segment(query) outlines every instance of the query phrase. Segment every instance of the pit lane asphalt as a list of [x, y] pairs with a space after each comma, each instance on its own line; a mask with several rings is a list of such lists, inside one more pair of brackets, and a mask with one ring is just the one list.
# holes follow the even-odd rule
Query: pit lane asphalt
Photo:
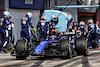
[[30, 56], [26, 58], [28, 59], [24, 60], [16, 60], [16, 58], [11, 56], [10, 53], [4, 54], [0, 54], [0, 67], [100, 67], [100, 47], [99, 49], [95, 50], [97, 49], [93, 50], [93, 49], [89, 51], [89, 55], [84, 57], [85, 56], [78, 56], [74, 57], [71, 59], [64, 59], [61, 57], [48, 57], [44, 58], [46, 57], [34, 56]]

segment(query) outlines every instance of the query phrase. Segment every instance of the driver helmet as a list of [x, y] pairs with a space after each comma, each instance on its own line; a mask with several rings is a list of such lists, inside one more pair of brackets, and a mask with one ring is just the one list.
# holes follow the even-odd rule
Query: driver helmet
[[53, 29], [51, 30], [51, 34], [57, 35], [58, 33], [59, 32]]

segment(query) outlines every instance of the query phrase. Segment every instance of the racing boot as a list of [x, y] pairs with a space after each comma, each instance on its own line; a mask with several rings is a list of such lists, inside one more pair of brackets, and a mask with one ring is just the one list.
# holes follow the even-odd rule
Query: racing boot
[[1, 51], [1, 54], [4, 54], [4, 51]]
[[88, 49], [92, 49], [91, 42], [88, 41], [88, 46], [87, 44]]
[[7, 53], [7, 48], [5, 48], [4, 51], [4, 53]]

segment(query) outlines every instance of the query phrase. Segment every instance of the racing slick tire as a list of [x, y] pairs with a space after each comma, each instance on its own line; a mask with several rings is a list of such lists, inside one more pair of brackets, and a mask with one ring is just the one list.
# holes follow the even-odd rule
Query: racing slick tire
[[18, 40], [16, 44], [16, 51], [20, 53], [23, 52], [24, 52], [24, 47], [26, 44], [25, 45], [25, 40]]
[[88, 54], [87, 43], [87, 39], [85, 38], [78, 38], [77, 40], [76, 38], [76, 43], [75, 47], [77, 47], [75, 49], [77, 54], [80, 55], [82, 55], [87, 56]]
[[63, 53], [64, 51], [64, 58], [72, 58], [72, 51], [71, 47], [70, 42], [68, 39], [64, 39], [60, 41], [60, 49]]
[[66, 47], [69, 43], [68, 39], [64, 39], [60, 41], [60, 49], [61, 51], [65, 51], [66, 49]]
[[27, 59], [26, 58], [27, 56], [25, 50], [25, 46], [27, 45], [25, 41], [26, 40], [18, 40], [16, 44], [16, 59], [21, 60]]

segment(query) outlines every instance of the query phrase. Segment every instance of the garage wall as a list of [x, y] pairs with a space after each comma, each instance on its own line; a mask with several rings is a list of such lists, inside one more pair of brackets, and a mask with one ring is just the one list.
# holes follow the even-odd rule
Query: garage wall
[[[77, 21], [78, 20], [77, 17], [77, 8], [68, 8], [63, 11], [65, 11], [71, 13], [74, 20]], [[68, 0], [67, 1], [67, 2], [64, 1], [66, 1], [66, 0], [62, 0], [57, 0], [57, 5], [60, 5], [62, 3], [64, 4], [61, 5], [64, 6], [67, 6], [70, 1], [71, 0]], [[70, 4], [71, 5], [77, 5], [77, 1], [76, 3], [77, 0], [72, 0]], [[66, 2], [65, 3], [64, 3], [63, 2]]]
[[[9, 8], [9, 13], [10, 11], [12, 19], [14, 22], [14, 26], [15, 24], [14, 30], [15, 42], [15, 44], [17, 40], [20, 39], [20, 35], [21, 27], [21, 18], [25, 17], [27, 12], [29, 11], [33, 14], [32, 21], [33, 26], [36, 27], [37, 24], [39, 20], [40, 10], [36, 10], [26, 9], [17, 9]], [[31, 29], [31, 28], [30, 27], [30, 29]]]
[[99, 21], [100, 23], [100, 6], [97, 10], [97, 21]]
[[2, 14], [5, 9], [5, 1], [4, 0], [0, 0], [0, 18], [3, 17], [3, 14]]
[[[79, 21], [77, 22], [84, 21], [85, 21], [86, 24], [88, 24], [88, 20], [91, 19], [95, 19], [94, 16], [79, 16]], [[95, 20], [94, 21], [95, 23]]]
[[[52, 3], [53, 0], [50, 0], [50, 6], [51, 5], [53, 6], [51, 7], [55, 7], [55, 5], [60, 6], [64, 6], [69, 5], [67, 4], [71, 1], [69, 0], [56, 0], [53, 2]], [[69, 8], [64, 10], [64, 11], [71, 13], [74, 20], [77, 21], [78, 21], [77, 16], [77, 8], [72, 9], [74, 8]], [[77, 1], [76, 3], [77, 0], [72, 0], [70, 4], [71, 5], [77, 5]], [[62, 5], [60, 5], [61, 3]], [[53, 8], [51, 8], [53, 9], [55, 8]], [[66, 2], [65, 3], [65, 1], [66, 1]], [[64, 4], [62, 4], [62, 3], [63, 3]], [[49, 1], [49, 0], [48, 0], [48, 1]]]

